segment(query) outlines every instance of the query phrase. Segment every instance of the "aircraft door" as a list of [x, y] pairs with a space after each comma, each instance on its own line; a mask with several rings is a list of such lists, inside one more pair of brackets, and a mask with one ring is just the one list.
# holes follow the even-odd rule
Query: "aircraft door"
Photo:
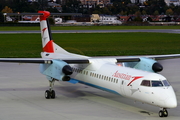
[[123, 79], [120, 83], [120, 91], [122, 95], [126, 96], [124, 89], [124, 85], [126, 84], [124, 80]]
[[130, 82], [126, 80], [122, 80], [120, 86], [121, 94], [125, 96], [130, 96], [131, 94], [131, 89], [133, 89], [133, 86], [132, 85], [128, 85], [129, 83]]

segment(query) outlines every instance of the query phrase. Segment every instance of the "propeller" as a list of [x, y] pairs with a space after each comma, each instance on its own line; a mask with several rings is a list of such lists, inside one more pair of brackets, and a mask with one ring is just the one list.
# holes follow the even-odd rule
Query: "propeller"
[[65, 65], [62, 70], [65, 75], [71, 75], [73, 73], [72, 69], [69, 65]]
[[71, 79], [70, 76], [67, 75], [71, 75], [73, 73], [72, 69], [69, 65], [65, 65], [62, 69], [62, 72], [66, 75], [61, 79], [64, 81], [69, 81]]

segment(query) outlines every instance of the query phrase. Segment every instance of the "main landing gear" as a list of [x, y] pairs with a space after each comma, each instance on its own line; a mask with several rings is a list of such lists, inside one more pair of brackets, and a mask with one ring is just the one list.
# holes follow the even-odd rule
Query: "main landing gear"
[[159, 113], [159, 117], [167, 117], [168, 116], [168, 112], [166, 108], [164, 108], [160, 110]]
[[51, 99], [49, 98], [54, 99], [55, 97], [55, 91], [53, 89], [54, 84], [55, 80], [53, 78], [53, 80], [48, 82], [50, 83], [49, 90], [46, 90], [45, 93], [45, 98], [47, 99]]

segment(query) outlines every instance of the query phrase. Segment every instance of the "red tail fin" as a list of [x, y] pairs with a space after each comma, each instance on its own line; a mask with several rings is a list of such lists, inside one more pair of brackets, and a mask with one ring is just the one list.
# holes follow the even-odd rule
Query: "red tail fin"
[[51, 34], [51, 32], [47, 18], [51, 15], [50, 14], [48, 11], [38, 11], [38, 13], [42, 13], [44, 14], [40, 16], [40, 19], [41, 33], [43, 48], [44, 53], [45, 52], [54, 53], [54, 49], [53, 42]]

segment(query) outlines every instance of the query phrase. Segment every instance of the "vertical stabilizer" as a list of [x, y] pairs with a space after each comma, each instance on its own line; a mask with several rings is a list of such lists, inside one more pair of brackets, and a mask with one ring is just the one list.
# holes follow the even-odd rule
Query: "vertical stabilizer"
[[47, 57], [46, 54], [47, 53], [58, 53], [62, 55], [60, 56], [65, 55], [71, 57], [83, 57], [83, 58], [86, 56], [83, 56], [71, 53], [68, 52], [55, 43], [53, 42], [50, 28], [49, 23], [47, 18], [50, 16], [50, 12], [46, 11], [39, 11], [37, 12], [43, 14], [41, 15], [40, 16], [40, 23], [41, 33], [42, 41], [43, 51], [41, 55], [43, 56], [41, 57]]
[[44, 14], [40, 16], [40, 20], [41, 34], [42, 39], [43, 51], [46, 52], [50, 53], [54, 53], [54, 47], [52, 38], [51, 33], [51, 32], [47, 18], [50, 16], [50, 12], [46, 11], [38, 11], [38, 13], [42, 13]]

